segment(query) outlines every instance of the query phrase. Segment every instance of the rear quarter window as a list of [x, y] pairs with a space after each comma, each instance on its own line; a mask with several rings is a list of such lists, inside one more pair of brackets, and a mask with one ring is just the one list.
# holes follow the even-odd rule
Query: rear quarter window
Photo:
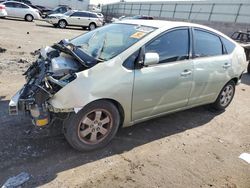
[[223, 37], [221, 37], [221, 39], [225, 47], [228, 54], [231, 54], [234, 50], [236, 46], [234, 43]]

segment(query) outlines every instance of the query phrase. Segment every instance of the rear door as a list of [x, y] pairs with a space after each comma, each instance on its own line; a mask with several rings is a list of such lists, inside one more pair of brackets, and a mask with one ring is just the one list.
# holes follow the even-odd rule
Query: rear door
[[85, 12], [76, 12], [72, 14], [67, 20], [68, 24], [71, 25], [84, 26], [88, 26], [89, 13]]
[[14, 2], [7, 2], [3, 4], [5, 5], [8, 16], [12, 17], [16, 17], [17, 13], [16, 15], [16, 3]]
[[135, 74], [132, 109], [132, 117], [133, 121], [139, 120], [185, 107], [188, 103], [188, 97], [189, 97], [193, 79], [192, 72], [193, 67], [192, 62], [189, 58], [190, 50], [190, 37], [188, 28], [179, 28], [167, 32], [148, 43], [145, 48], [146, 52], [158, 53], [160, 57], [160, 61], [159, 64], [154, 65], [135, 70]]
[[194, 55], [193, 53], [194, 59], [193, 61], [194, 65], [194, 84], [192, 88], [191, 94], [190, 96], [189, 105], [193, 105], [205, 103], [212, 102], [216, 99], [220, 91], [230, 77], [229, 74], [230, 68], [232, 64], [229, 56], [225, 53], [225, 49], [219, 36], [216, 34], [206, 30], [197, 28], [193, 28], [194, 48]]
[[25, 5], [20, 3], [16, 3], [16, 16], [20, 18], [24, 18], [29, 11], [28, 12], [29, 8], [29, 7]]

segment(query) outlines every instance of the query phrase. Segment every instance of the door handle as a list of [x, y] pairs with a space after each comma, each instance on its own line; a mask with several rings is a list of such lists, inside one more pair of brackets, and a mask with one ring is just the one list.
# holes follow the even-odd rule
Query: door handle
[[185, 70], [181, 73], [182, 78], [183, 77], [184, 77], [188, 76], [192, 74], [192, 71], [187, 69]]
[[223, 66], [224, 69], [226, 69], [232, 66], [231, 65], [230, 63], [225, 63]]

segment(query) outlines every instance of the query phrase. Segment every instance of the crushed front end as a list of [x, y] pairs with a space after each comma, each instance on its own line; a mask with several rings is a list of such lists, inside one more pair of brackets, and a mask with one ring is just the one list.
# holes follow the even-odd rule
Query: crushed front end
[[79, 51], [72, 45], [68, 46], [64, 41], [51, 47], [47, 47], [38, 51], [37, 54], [38, 58], [28, 69], [24, 74], [26, 79], [26, 83], [12, 98], [9, 104], [9, 111], [10, 115], [18, 115], [20, 111], [30, 115], [32, 119], [33, 124], [40, 127], [48, 125], [52, 120], [54, 118], [53, 114], [55, 114], [53, 109], [48, 102], [51, 97], [58, 92], [58, 91], [76, 78], [76, 73], [84, 70], [96, 64], [96, 61], [88, 61], [90, 62], [87, 66], [82, 59], [89, 58], [88, 56]]

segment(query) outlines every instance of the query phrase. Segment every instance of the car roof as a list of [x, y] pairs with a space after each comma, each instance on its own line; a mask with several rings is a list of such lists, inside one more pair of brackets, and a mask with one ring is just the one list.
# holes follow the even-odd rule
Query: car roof
[[116, 23], [132, 24], [136, 25], [140, 25], [157, 28], [162, 28], [169, 29], [177, 27], [196, 27], [210, 31], [220, 35], [226, 36], [224, 34], [218, 31], [206, 26], [198, 24], [187, 22], [172, 21], [156, 20], [137, 20], [130, 19], [128, 20], [123, 20]]
[[29, 5], [22, 2], [16, 1], [4, 1], [3, 4], [6, 3], [14, 3], [21, 4], [31, 7]]

